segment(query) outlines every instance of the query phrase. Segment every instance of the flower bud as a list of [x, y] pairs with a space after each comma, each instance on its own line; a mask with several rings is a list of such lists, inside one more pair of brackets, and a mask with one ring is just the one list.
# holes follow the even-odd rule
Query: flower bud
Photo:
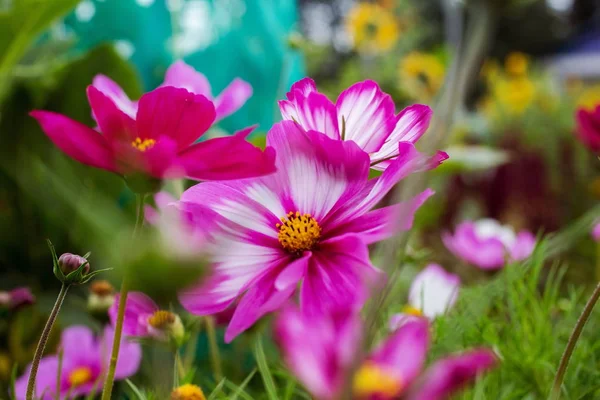
[[203, 392], [199, 386], [191, 384], [185, 384], [173, 390], [170, 399], [173, 400], [204, 400], [206, 399]]
[[31, 291], [28, 287], [20, 287], [14, 289], [10, 291], [0, 291], [0, 307], [9, 309], [10, 310], [14, 310], [22, 306], [32, 304], [35, 302], [35, 297]]
[[66, 276], [80, 268], [84, 264], [86, 264], [81, 271], [83, 276], [89, 274], [90, 267], [88, 261], [84, 257], [77, 255], [69, 253], [64, 253], [59, 257], [58, 262], [60, 268], [63, 274]]
[[148, 318], [148, 326], [153, 336], [159, 339], [168, 339], [172, 340], [176, 343], [180, 344], [183, 340], [185, 336], [185, 329], [181, 320], [177, 314], [164, 310], [158, 310]]
[[91, 283], [87, 306], [89, 311], [95, 314], [106, 314], [109, 308], [111, 307], [115, 300], [115, 289], [107, 280], [96, 280]]

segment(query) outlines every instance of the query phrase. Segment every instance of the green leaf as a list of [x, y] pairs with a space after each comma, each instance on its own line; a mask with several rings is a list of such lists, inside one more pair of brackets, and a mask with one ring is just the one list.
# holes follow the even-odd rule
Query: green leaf
[[125, 381], [126, 383], [138, 400], [147, 400], [146, 396], [142, 393], [136, 385], [129, 379], [125, 379]]
[[257, 335], [255, 342], [254, 349], [254, 353], [258, 368], [262, 377], [265, 388], [267, 393], [267, 397], [271, 400], [278, 400], [277, 390], [272, 376], [268, 366], [262, 342], [262, 336]]
[[238, 396], [242, 395], [242, 397], [245, 393], [244, 390], [245, 388], [254, 376], [257, 371], [255, 370], [257, 369], [253, 369], [250, 374], [246, 377], [242, 383], [234, 389], [236, 390], [230, 398], [229, 400], [236, 400]]
[[10, 82], [9, 78], [12, 70], [26, 52], [33, 41], [54, 22], [74, 8], [80, 0], [8, 0], [8, 7], [4, 6], [0, 11], [0, 102], [2, 101]]
[[221, 393], [223, 387], [226, 381], [226, 378], [223, 378], [216, 386], [209, 396], [208, 396], [207, 400], [215, 400], [217, 396]]

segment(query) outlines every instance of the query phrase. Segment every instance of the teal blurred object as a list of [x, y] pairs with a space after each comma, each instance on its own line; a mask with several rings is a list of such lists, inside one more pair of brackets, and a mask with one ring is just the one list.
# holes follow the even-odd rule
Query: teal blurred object
[[67, 31], [75, 35], [77, 50], [87, 50], [102, 42], [114, 42], [118, 51], [135, 64], [148, 91], [162, 82], [165, 70], [175, 60], [181, 58], [207, 76], [213, 87], [213, 95], [217, 94], [237, 76], [252, 84], [254, 93], [251, 99], [238, 111], [221, 122], [221, 127], [230, 132], [252, 124], [260, 123], [260, 130], [266, 131], [279, 117], [276, 100], [282, 98], [292, 83], [304, 76], [304, 67], [300, 54], [287, 47], [287, 38], [297, 22], [296, 0], [83, 0], [65, 21]]

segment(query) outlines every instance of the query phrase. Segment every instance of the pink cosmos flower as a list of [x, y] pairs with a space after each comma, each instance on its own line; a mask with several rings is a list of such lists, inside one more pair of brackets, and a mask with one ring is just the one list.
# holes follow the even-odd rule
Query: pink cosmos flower
[[536, 241], [535, 236], [529, 232], [524, 230], [517, 233], [509, 226], [501, 225], [498, 221], [491, 219], [481, 219], [477, 221], [467, 221], [460, 224], [456, 229], [454, 235], [447, 232], [441, 235], [445, 246], [457, 257], [482, 269], [498, 269], [503, 267], [508, 259], [514, 261], [520, 261], [530, 256], [535, 247]]
[[[62, 400], [68, 396], [72, 398], [86, 395], [94, 391], [101, 391], [101, 386], [109, 361], [114, 332], [112, 328], [106, 327], [102, 337], [95, 338], [92, 330], [84, 326], [71, 326], [63, 331], [61, 339], [61, 347], [63, 351], [63, 355], [60, 386], [57, 388], [57, 380], [59, 360], [57, 355], [46, 356], [41, 360], [36, 380], [35, 397], [44, 400], [53, 400], [57, 392]], [[117, 364], [115, 376], [116, 380], [122, 380], [135, 374], [139, 367], [141, 359], [141, 348], [138, 343], [122, 340], [120, 350], [120, 354]], [[30, 365], [24, 374], [16, 381], [15, 388], [17, 400], [25, 399], [27, 384], [31, 367]]]
[[[167, 310], [160, 309], [156, 303], [149, 297], [141, 292], [134, 291], [127, 294], [123, 326], [123, 334], [134, 337], [151, 337], [158, 340], [166, 340], [171, 336], [181, 337], [184, 333], [184, 329], [180, 317], [176, 314]], [[113, 304], [108, 311], [108, 314], [112, 325], [115, 326], [118, 312], [119, 295], [117, 295]]]
[[262, 316], [277, 309], [298, 290], [302, 309], [310, 315], [342, 305], [361, 306], [367, 295], [368, 288], [380, 275], [369, 261], [368, 245], [390, 236], [397, 230], [406, 230], [411, 227], [414, 213], [433, 192], [430, 188], [405, 203], [370, 211], [397, 182], [411, 173], [434, 168], [448, 156], [441, 152], [432, 157], [423, 156], [409, 143], [400, 143], [401, 156], [394, 160], [380, 177], [368, 180], [370, 158], [354, 142], [334, 140], [321, 133], [313, 131], [305, 132], [293, 121], [284, 121], [274, 125], [267, 136], [267, 144], [277, 151], [277, 173], [265, 177], [231, 182], [202, 183], [191, 188], [182, 195], [180, 207], [184, 209], [190, 205], [207, 207], [220, 215], [219, 229], [212, 234], [214, 267], [213, 276], [180, 294], [180, 301], [187, 310], [198, 315], [214, 314], [226, 309], [239, 297], [239, 303], [224, 336], [227, 342], [252, 325]]
[[[493, 352], [486, 349], [474, 350], [438, 361], [423, 374], [429, 343], [429, 325], [427, 319], [416, 319], [406, 323], [386, 338], [359, 362], [360, 366], [352, 378], [353, 397], [363, 399], [391, 399], [401, 397], [408, 400], [444, 400], [478, 375], [494, 366], [497, 360]], [[357, 313], [338, 311], [330, 315], [308, 316], [289, 306], [279, 314], [275, 322], [275, 338], [281, 349], [286, 364], [316, 400], [327, 400], [339, 398], [348, 376], [349, 369], [358, 353], [361, 337], [362, 325]]]
[[[168, 86], [185, 89], [192, 93], [203, 96], [214, 103], [214, 107], [216, 112], [216, 122], [240, 109], [252, 95], [252, 88], [250, 84], [236, 77], [216, 98], [213, 98], [210, 84], [207, 78], [201, 73], [197, 71], [183, 61], [180, 60], [175, 62], [167, 69], [162, 87]], [[135, 118], [139, 102], [130, 100], [129, 98], [120, 86], [108, 77], [100, 74], [95, 77], [93, 81], [93, 86], [100, 91], [112, 99], [115, 104], [125, 113], [132, 118]]]
[[575, 133], [581, 142], [592, 151], [596, 152], [600, 152], [600, 104], [593, 110], [587, 110], [581, 107], [576, 114], [576, 122], [577, 126]]
[[595, 242], [600, 242], [600, 222], [599, 222], [595, 224], [591, 232], [591, 235]]
[[444, 313], [453, 306], [456, 301], [460, 287], [460, 279], [457, 275], [447, 272], [440, 266], [436, 264], [429, 264], [414, 278], [409, 291], [408, 304], [401, 313], [393, 315], [390, 319], [390, 329], [394, 330], [410, 319], [417, 317], [425, 317], [431, 320]]
[[199, 180], [234, 179], [263, 175], [274, 171], [274, 152], [270, 149], [262, 151], [244, 140], [253, 128], [245, 129], [231, 136], [212, 139], [193, 144], [213, 123], [215, 116], [214, 106], [205, 96], [192, 94], [184, 89], [164, 87], [145, 94], [141, 97], [135, 118], [122, 111], [112, 99], [91, 85], [87, 91], [89, 103], [102, 134], [63, 115], [47, 111], [34, 111], [30, 114], [37, 120], [46, 134], [61, 150], [74, 159], [84, 164], [124, 175], [131, 174], [141, 174], [160, 179], [186, 177]]
[[14, 310], [22, 306], [32, 304], [36, 301], [35, 297], [31, 291], [29, 287], [20, 287], [7, 291], [0, 291], [0, 307], [9, 309], [10, 310]]
[[432, 113], [428, 106], [418, 104], [407, 107], [396, 115], [394, 102], [390, 96], [382, 91], [376, 82], [368, 80], [354, 84], [340, 94], [335, 104], [323, 94], [319, 93], [313, 80], [309, 78], [305, 78], [292, 85], [286, 100], [279, 101], [279, 106], [284, 119], [297, 121], [305, 130], [313, 130], [321, 132], [333, 139], [351, 140], [369, 154], [372, 168], [383, 171], [399, 154], [398, 142], [416, 143], [428, 128]]

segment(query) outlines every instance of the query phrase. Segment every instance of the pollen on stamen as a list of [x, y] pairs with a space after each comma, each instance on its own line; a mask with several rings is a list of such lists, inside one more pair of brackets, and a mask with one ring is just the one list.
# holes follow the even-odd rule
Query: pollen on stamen
[[138, 137], [133, 141], [131, 143], [132, 147], [133, 147], [142, 152], [143, 152], [151, 148], [155, 145], [156, 141], [153, 139], [142, 139]]
[[298, 211], [294, 212], [289, 212], [286, 217], [281, 218], [282, 224], [276, 224], [276, 228], [279, 229], [278, 239], [283, 248], [290, 253], [298, 255], [304, 251], [310, 250], [319, 242], [321, 235], [321, 228], [315, 219], [309, 214], [302, 214]]

